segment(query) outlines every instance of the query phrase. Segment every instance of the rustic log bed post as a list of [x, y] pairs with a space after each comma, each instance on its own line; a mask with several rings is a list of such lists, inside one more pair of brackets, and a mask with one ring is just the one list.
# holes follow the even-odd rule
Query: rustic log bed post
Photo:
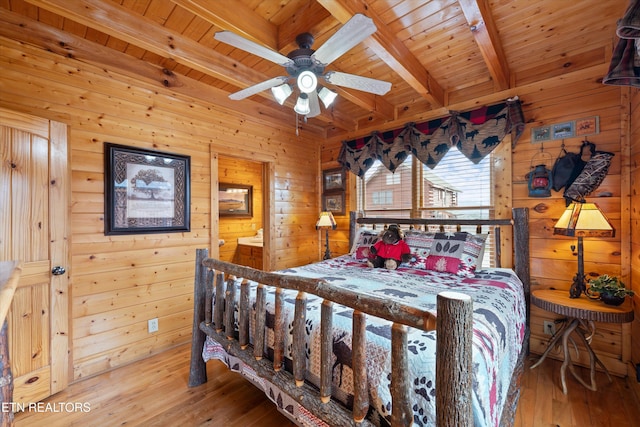
[[[12, 302], [22, 269], [19, 263], [15, 261], [2, 261], [0, 264], [0, 323], [1, 327], [0, 332], [0, 403], [8, 402], [9, 403], [13, 402], [13, 380], [9, 356], [7, 329], [7, 322], [6, 317]], [[0, 418], [0, 427], [13, 426], [14, 415], [12, 410], [1, 411]]]
[[[206, 382], [206, 367], [201, 355], [206, 335], [219, 343], [226, 352], [250, 367], [258, 377], [265, 379], [305, 407], [309, 412], [330, 425], [372, 425], [365, 417], [369, 406], [366, 379], [364, 341], [367, 315], [392, 321], [391, 378], [391, 426], [407, 426], [414, 423], [410, 398], [412, 385], [408, 379], [407, 327], [425, 330], [437, 329], [436, 363], [437, 417], [439, 426], [471, 425], [473, 421], [472, 400], [472, 300], [465, 294], [441, 293], [437, 298], [438, 319], [425, 310], [337, 286], [323, 280], [266, 272], [209, 258], [206, 250], [198, 248], [196, 258], [193, 338], [189, 387]], [[512, 425], [519, 393], [519, 380], [528, 348], [529, 272], [528, 210], [514, 209], [512, 220], [398, 220], [403, 224], [409, 224], [470, 225], [513, 226], [515, 270], [523, 284], [527, 307], [527, 331], [509, 389], [509, 396], [503, 411], [501, 425]], [[353, 309], [352, 339], [354, 384], [353, 410], [349, 411], [341, 404], [331, 398], [332, 315], [334, 302]], [[304, 381], [306, 362], [303, 343], [307, 293], [323, 298], [321, 309], [321, 365], [319, 390]], [[292, 345], [293, 373], [282, 370], [284, 359], [284, 289], [296, 290]], [[274, 342], [273, 361], [264, 359], [266, 314], [266, 286], [275, 287]], [[249, 289], [248, 281], [255, 282], [255, 333], [252, 350], [248, 349]], [[240, 280], [240, 302], [237, 306], [239, 342], [234, 332], [235, 282]], [[367, 219], [367, 224], [385, 224], [389, 219]], [[211, 314], [212, 294], [216, 303]]]
[[207, 382], [207, 378], [206, 365], [201, 356], [206, 337], [204, 333], [200, 331], [200, 323], [205, 321], [205, 309], [206, 305], [212, 306], [206, 302], [206, 288], [205, 284], [206, 280], [207, 270], [202, 263], [208, 256], [208, 249], [199, 249], [196, 251], [195, 270], [194, 299], [194, 310], [193, 319], [191, 357], [190, 364], [190, 372], [188, 386], [193, 387]]
[[[446, 427], [469, 426], [473, 425], [472, 397], [472, 377], [473, 303], [471, 297], [464, 294], [452, 292], [443, 292], [437, 295], [437, 325], [438, 343], [436, 349], [436, 380], [438, 393], [436, 395], [436, 422], [438, 427]], [[448, 328], [452, 333], [444, 333]]]

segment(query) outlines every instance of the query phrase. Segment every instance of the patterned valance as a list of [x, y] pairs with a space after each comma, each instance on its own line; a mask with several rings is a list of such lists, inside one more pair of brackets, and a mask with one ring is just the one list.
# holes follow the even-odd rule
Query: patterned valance
[[344, 168], [361, 177], [379, 159], [392, 173], [411, 153], [432, 170], [453, 144], [458, 150], [474, 163], [478, 163], [497, 146], [508, 133], [512, 133], [512, 142], [514, 146], [524, 129], [524, 117], [519, 99], [515, 97], [502, 103], [466, 112], [451, 112], [450, 116], [421, 123], [409, 123], [402, 128], [384, 132], [375, 132], [368, 136], [344, 142], [338, 160]]

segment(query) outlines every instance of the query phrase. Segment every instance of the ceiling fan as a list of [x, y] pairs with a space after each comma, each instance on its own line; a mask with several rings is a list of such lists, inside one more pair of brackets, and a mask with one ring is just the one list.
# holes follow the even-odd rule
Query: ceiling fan
[[297, 113], [306, 117], [313, 117], [320, 114], [319, 98], [327, 108], [338, 94], [324, 86], [318, 87], [318, 80], [322, 79], [331, 84], [384, 96], [390, 89], [392, 83], [337, 71], [325, 71], [325, 67], [372, 34], [377, 30], [373, 20], [361, 14], [356, 14], [335, 33], [316, 51], [311, 48], [315, 38], [309, 33], [300, 34], [296, 38], [299, 48], [292, 51], [286, 56], [229, 31], [216, 32], [213, 38], [217, 40], [280, 65], [286, 69], [288, 76], [276, 77], [254, 85], [229, 95], [231, 100], [240, 100], [270, 88], [274, 97], [281, 106], [293, 91], [290, 81], [295, 80], [300, 93], [294, 109]]

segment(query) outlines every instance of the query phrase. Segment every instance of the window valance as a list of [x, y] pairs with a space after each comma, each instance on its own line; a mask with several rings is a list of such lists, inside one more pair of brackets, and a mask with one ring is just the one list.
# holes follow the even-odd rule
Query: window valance
[[498, 145], [508, 133], [512, 133], [512, 145], [516, 143], [524, 129], [524, 117], [518, 96], [501, 103], [466, 112], [450, 112], [449, 116], [420, 123], [408, 123], [403, 128], [382, 132], [374, 132], [368, 136], [343, 142], [338, 161], [346, 169], [361, 177], [379, 159], [392, 173], [411, 153], [432, 170], [454, 144], [471, 162], [478, 163]]

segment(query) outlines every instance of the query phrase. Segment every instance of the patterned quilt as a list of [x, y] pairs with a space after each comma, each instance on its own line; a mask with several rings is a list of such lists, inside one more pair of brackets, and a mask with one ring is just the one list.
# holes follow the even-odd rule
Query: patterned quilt
[[[396, 270], [370, 269], [363, 263], [346, 255], [333, 259], [283, 271], [279, 273], [322, 279], [344, 287], [422, 308], [436, 314], [436, 297], [439, 292], [449, 290], [467, 294], [473, 298], [474, 325], [473, 342], [473, 406], [476, 426], [498, 426], [511, 379], [525, 334], [525, 302], [521, 282], [511, 269], [488, 269], [477, 271], [474, 278], [465, 278], [447, 273], [401, 267]], [[391, 347], [391, 322], [367, 316], [367, 343], [366, 354], [370, 409], [369, 419], [380, 426], [390, 423], [391, 403], [390, 389]], [[436, 331], [427, 332], [410, 328], [408, 338], [409, 374], [414, 386], [412, 392], [414, 426], [435, 426], [435, 359]], [[352, 309], [334, 304], [333, 361], [334, 398], [350, 405], [353, 391], [351, 365], [351, 331]], [[322, 424], [294, 401], [285, 397], [273, 384], [257, 377], [253, 371], [239, 360], [230, 356], [213, 340], [208, 338], [203, 351], [204, 360], [219, 359], [257, 384], [280, 408], [301, 425], [317, 426]], [[317, 386], [319, 382], [320, 362], [320, 298], [310, 296], [307, 305], [307, 380]], [[285, 293], [285, 315], [289, 333], [285, 334], [285, 366], [290, 370], [295, 292]], [[274, 289], [270, 289], [267, 298], [267, 347], [264, 354], [272, 355], [273, 331], [268, 317], [274, 313]]]

